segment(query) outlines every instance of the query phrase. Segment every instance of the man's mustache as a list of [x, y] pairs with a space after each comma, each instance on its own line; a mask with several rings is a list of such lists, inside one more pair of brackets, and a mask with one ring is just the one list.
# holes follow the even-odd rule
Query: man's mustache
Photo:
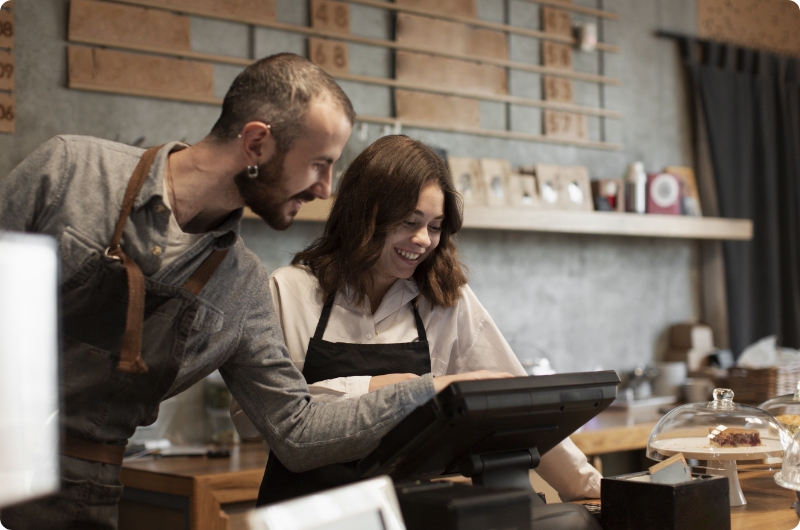
[[307, 190], [299, 193], [293, 196], [290, 200], [298, 200], [306, 202], [310, 202], [316, 199], [316, 196], [311, 192]]

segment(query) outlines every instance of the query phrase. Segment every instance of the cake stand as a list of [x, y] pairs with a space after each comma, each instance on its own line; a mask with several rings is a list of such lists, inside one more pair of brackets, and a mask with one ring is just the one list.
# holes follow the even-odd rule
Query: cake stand
[[747, 503], [742, 491], [738, 478], [736, 460], [759, 460], [771, 457], [783, 457], [784, 449], [780, 440], [770, 438], [762, 439], [762, 445], [753, 447], [722, 448], [709, 446], [708, 437], [686, 437], [684, 438], [666, 438], [651, 443], [650, 448], [667, 457], [681, 452], [685, 458], [709, 461], [708, 474], [728, 477], [730, 490], [730, 506], [742, 506]]

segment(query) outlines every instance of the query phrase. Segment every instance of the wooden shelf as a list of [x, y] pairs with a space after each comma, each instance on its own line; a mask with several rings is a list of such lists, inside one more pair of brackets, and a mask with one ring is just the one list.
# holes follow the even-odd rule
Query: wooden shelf
[[[464, 228], [582, 234], [719, 240], [752, 240], [752, 221], [745, 219], [734, 219], [661, 215], [606, 212], [584, 212], [511, 208], [466, 207], [464, 214]], [[331, 200], [321, 201], [317, 200], [303, 206], [295, 219], [299, 221], [325, 221], [329, 211]], [[248, 209], [245, 214], [245, 218], [257, 218]]]

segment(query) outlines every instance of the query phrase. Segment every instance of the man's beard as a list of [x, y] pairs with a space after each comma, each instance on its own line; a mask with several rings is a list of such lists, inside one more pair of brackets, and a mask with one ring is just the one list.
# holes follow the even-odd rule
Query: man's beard
[[283, 207], [291, 200], [298, 198], [309, 201], [315, 198], [310, 192], [304, 191], [290, 198], [284, 186], [284, 167], [285, 153], [277, 151], [270, 159], [258, 168], [258, 177], [254, 179], [249, 178], [246, 169], [235, 176], [235, 183], [246, 205], [272, 228], [276, 230], [286, 230], [292, 223], [292, 217], [284, 214]]

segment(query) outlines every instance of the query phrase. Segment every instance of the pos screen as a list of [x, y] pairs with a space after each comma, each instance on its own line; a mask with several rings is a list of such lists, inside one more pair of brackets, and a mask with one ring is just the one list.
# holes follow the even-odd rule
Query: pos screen
[[460, 382], [452, 384], [428, 402], [411, 413], [383, 437], [378, 447], [357, 464], [363, 477], [389, 474], [396, 482], [429, 479], [460, 474], [474, 477], [481, 474], [484, 467], [481, 459], [502, 459], [507, 455], [530, 455], [530, 467], [536, 467], [539, 458], [608, 406], [615, 398], [619, 379], [613, 370]]

